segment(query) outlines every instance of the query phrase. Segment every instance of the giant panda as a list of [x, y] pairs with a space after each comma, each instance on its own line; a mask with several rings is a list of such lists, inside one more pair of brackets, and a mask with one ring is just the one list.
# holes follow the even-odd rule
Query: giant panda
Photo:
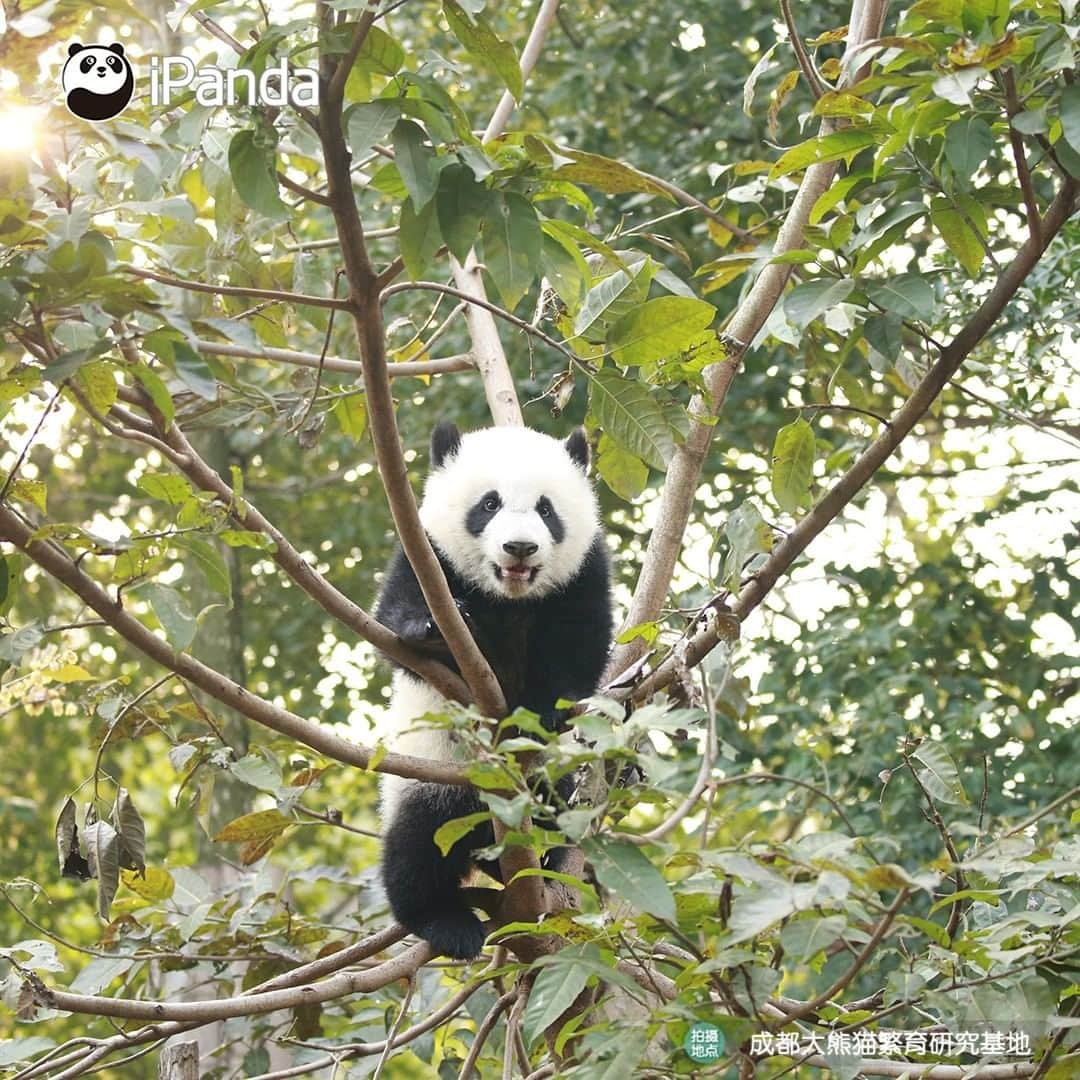
[[134, 86], [134, 72], [121, 43], [84, 46], [76, 41], [69, 45], [68, 57], [61, 74], [61, 81], [69, 110], [80, 118], [92, 121], [107, 120], [119, 114], [130, 101]]
[[[509, 711], [521, 706], [536, 713], [550, 731], [559, 725], [556, 701], [584, 697], [597, 689], [608, 655], [612, 630], [608, 555], [593, 488], [588, 478], [589, 448], [583, 429], [576, 430], [564, 441], [524, 428], [499, 427], [461, 434], [455, 425], [443, 421], [432, 431], [430, 467], [419, 512], [455, 600], [503, 690]], [[437, 953], [463, 960], [478, 955], [485, 939], [484, 927], [465, 899], [461, 885], [474, 865], [473, 852], [494, 842], [491, 824], [479, 826], [443, 856], [432, 837], [445, 822], [486, 809], [473, 788], [423, 782], [387, 775], [382, 778], [381, 811], [383, 830], [382, 879], [393, 916], [412, 932], [427, 940]], [[445, 762], [456, 758], [453, 732], [416, 723], [419, 717], [446, 709], [442, 695], [401, 667], [394, 672], [390, 704], [380, 723], [382, 741], [391, 750]], [[411, 566], [399, 547], [386, 569], [375, 615], [405, 642], [456, 667], [432, 619]]]

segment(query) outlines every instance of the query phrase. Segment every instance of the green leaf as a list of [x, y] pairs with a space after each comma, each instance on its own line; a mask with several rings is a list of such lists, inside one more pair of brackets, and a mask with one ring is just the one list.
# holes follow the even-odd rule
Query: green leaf
[[991, 153], [995, 145], [995, 140], [990, 127], [986, 122], [977, 116], [967, 115], [949, 125], [945, 134], [944, 147], [946, 158], [954, 172], [960, 179], [968, 180]]
[[206, 401], [217, 401], [218, 391], [217, 382], [209, 366], [203, 357], [184, 341], [175, 341], [172, 350], [172, 363], [178, 379], [194, 393]]
[[645, 300], [657, 266], [650, 258], [644, 258], [628, 271], [620, 269], [609, 275], [590, 288], [574, 321], [574, 336], [596, 344], [605, 340], [608, 327]]
[[[866, 319], [863, 330], [864, 335], [872, 350], [888, 363], [884, 368], [875, 368], [875, 370], [885, 370], [897, 361], [902, 349], [902, 320], [898, 315], [890, 313], [882, 315], [875, 315]], [[873, 367], [873, 356], [871, 362]]]
[[530, 202], [521, 196], [510, 192], [495, 193], [484, 218], [483, 231], [483, 251], [486, 268], [505, 306], [512, 311], [530, 286], [539, 268], [542, 235], [536, 213]]
[[786, 953], [793, 955], [805, 962], [840, 938], [847, 928], [846, 919], [841, 914], [825, 917], [817, 916], [797, 919], [787, 924], [781, 934], [781, 943]]
[[9, 564], [4, 556], [0, 553], [0, 611], [3, 611], [3, 606], [7, 601], [9, 594], [11, 577]]
[[198, 537], [187, 535], [175, 538], [176, 545], [189, 554], [192, 562], [198, 566], [209, 588], [226, 598], [231, 604], [232, 592], [230, 575], [220, 552], [210, 543]]
[[491, 811], [481, 811], [450, 820], [439, 827], [435, 832], [433, 838], [436, 845], [444, 856], [448, 854], [455, 844], [470, 834], [479, 824], [491, 820], [492, 816]]
[[365, 394], [349, 394], [348, 396], [340, 398], [334, 405], [331, 411], [337, 420], [342, 432], [355, 443], [359, 443], [363, 438], [367, 430], [368, 414]]
[[854, 287], [854, 282], [849, 279], [825, 278], [807, 281], [794, 287], [784, 298], [784, 311], [789, 321], [797, 327], [804, 329], [820, 315], [845, 300]]
[[346, 112], [345, 126], [349, 148], [355, 161], [359, 161], [370, 153], [374, 144], [384, 141], [393, 129], [400, 116], [400, 109], [396, 100], [380, 100], [352, 105]]
[[974, 278], [978, 273], [986, 254], [984, 246], [978, 235], [963, 213], [946, 199], [936, 198], [932, 201], [930, 215], [931, 221], [948, 248], [956, 257], [970, 277]]
[[932, 799], [952, 804], [965, 804], [969, 801], [960, 780], [956, 764], [943, 744], [925, 739], [910, 756], [923, 767], [917, 770], [917, 775]]
[[453, 0], [444, 0], [443, 11], [452, 32], [466, 50], [481, 67], [497, 75], [516, 100], [520, 101], [523, 93], [523, 79], [519, 62], [515, 49], [510, 43], [499, 38], [482, 15], [475, 13], [471, 17]]
[[655, 468], [664, 471], [675, 449], [674, 434], [669, 421], [649, 388], [641, 382], [626, 378], [611, 370], [602, 370], [594, 375], [589, 375], [589, 400], [591, 409], [604, 432], [625, 449]]
[[791, 424], [780, 429], [775, 438], [772, 460], [772, 491], [777, 503], [783, 510], [792, 513], [801, 507], [808, 506], [812, 501], [811, 493], [812, 473], [815, 454], [815, 438], [811, 425], [801, 417]]
[[144, 362], [140, 361], [130, 368], [149, 395], [154, 405], [161, 413], [166, 425], [170, 425], [173, 421], [175, 414], [174, 404], [171, 396], [165, 384], [158, 374]]
[[43, 514], [47, 512], [47, 486], [45, 482], [37, 480], [21, 479], [16, 479], [10, 489], [11, 496], [29, 503], [39, 509]]
[[662, 296], [634, 307], [619, 319], [608, 333], [606, 342], [616, 362], [622, 366], [646, 366], [663, 359], [675, 357], [696, 342], [702, 332], [710, 326], [716, 315], [716, 309], [706, 301], [677, 296]]
[[437, 179], [434, 150], [426, 144], [426, 134], [419, 125], [409, 119], [400, 119], [393, 128], [393, 146], [395, 154], [395, 163], [415, 208], [423, 209], [435, 194]]
[[197, 630], [197, 621], [191, 613], [186, 601], [177, 590], [167, 586], [151, 582], [140, 587], [139, 592], [150, 604], [163, 630], [170, 645], [178, 652], [182, 652], [190, 646]]
[[430, 264], [442, 243], [442, 239], [434, 201], [430, 200], [418, 214], [410, 197], [402, 205], [399, 224], [399, 239], [401, 255], [410, 278], [414, 281], [421, 279], [425, 270]]
[[861, 150], [874, 144], [877, 138], [870, 132], [862, 129], [849, 129], [813, 138], [786, 151], [777, 161], [769, 174], [771, 179], [804, 169], [813, 164], [845, 159], [849, 160]]
[[605, 433], [601, 435], [595, 465], [598, 474], [615, 494], [626, 501], [632, 501], [644, 491], [648, 480], [648, 467], [644, 461], [623, 447]]
[[[572, 962], [572, 957], [566, 962], [544, 965], [537, 977], [530, 992], [522, 1023], [522, 1032], [527, 1046], [531, 1046], [537, 1038], [569, 1008], [586, 986], [590, 973], [587, 969]], [[574, 952], [572, 947], [562, 952]]]
[[472, 247], [477, 244], [481, 223], [492, 197], [485, 185], [477, 181], [468, 166], [456, 163], [442, 169], [435, 201], [440, 231], [449, 251], [460, 261], [464, 261]]
[[883, 282], [867, 286], [867, 295], [872, 302], [887, 311], [894, 312], [902, 317], [927, 322], [932, 319], [935, 307], [934, 293], [930, 284], [917, 274], [902, 274]]
[[597, 837], [585, 840], [582, 845], [600, 883], [618, 898], [641, 910], [665, 920], [674, 920], [676, 916], [675, 902], [669, 886], [659, 871], [638, 847], [631, 844]]
[[105, 414], [116, 402], [118, 391], [114, 373], [114, 366], [106, 361], [98, 361], [83, 365], [74, 380], [90, 404], [98, 413]]
[[187, 502], [194, 494], [192, 486], [186, 478], [172, 474], [164, 473], [144, 473], [137, 482], [137, 487], [153, 498], [175, 506], [180, 506]]
[[1075, 82], [1065, 88], [1060, 99], [1059, 115], [1062, 127], [1062, 134], [1065, 140], [1074, 151], [1080, 154], [1080, 83]]
[[770, 551], [773, 545], [772, 529], [764, 519], [753, 500], [747, 500], [731, 512], [725, 524], [725, 535], [730, 545], [724, 567], [724, 584], [733, 591], [737, 590], [744, 568], [753, 556]]
[[378, 26], [370, 26], [356, 61], [356, 66], [370, 73], [390, 77], [396, 74], [401, 67], [405, 58], [404, 50], [397, 40]]
[[274, 148], [265, 144], [253, 129], [245, 129], [234, 135], [229, 145], [228, 156], [229, 171], [236, 190], [245, 204], [272, 220], [284, 220], [289, 212], [279, 196], [276, 172], [276, 153]]
[[609, 194], [640, 193], [661, 197], [669, 201], [674, 201], [674, 197], [655, 181], [631, 167], [610, 158], [573, 149], [558, 147], [554, 150], [561, 158], [571, 158], [570, 163], [561, 165], [551, 174], [554, 179], [584, 184]]

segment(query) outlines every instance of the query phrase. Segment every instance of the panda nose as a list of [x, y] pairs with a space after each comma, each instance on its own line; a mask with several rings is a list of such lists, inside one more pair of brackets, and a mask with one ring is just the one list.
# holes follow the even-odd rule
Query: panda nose
[[503, 550], [519, 559], [523, 559], [534, 554], [539, 549], [536, 543], [524, 541], [511, 541], [503, 544]]
[[106, 74], [106, 70], [103, 65], [96, 68], [96, 74], [99, 76], [103, 76]]

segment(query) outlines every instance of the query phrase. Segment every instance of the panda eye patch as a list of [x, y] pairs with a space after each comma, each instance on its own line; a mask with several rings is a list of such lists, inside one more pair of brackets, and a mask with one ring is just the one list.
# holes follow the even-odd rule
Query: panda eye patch
[[480, 536], [488, 524], [502, 507], [502, 501], [497, 490], [490, 490], [480, 497], [467, 513], [465, 520], [466, 528], [472, 536]]
[[110, 56], [107, 61], [109, 67], [115, 72], [119, 72], [121, 69], [120, 59]]
[[86, 56], [80, 63], [80, 70], [84, 73], [88, 72], [95, 66], [95, 60], [93, 56]]

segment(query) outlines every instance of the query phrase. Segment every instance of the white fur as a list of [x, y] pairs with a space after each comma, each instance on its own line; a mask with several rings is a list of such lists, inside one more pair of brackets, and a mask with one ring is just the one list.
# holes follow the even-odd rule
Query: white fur
[[[520, 427], [499, 427], [463, 434], [459, 450], [428, 476], [419, 517], [429, 535], [462, 577], [492, 595], [519, 599], [542, 596], [566, 584], [579, 570], [600, 526], [595, 493], [583, 470], [571, 459], [562, 442], [541, 433]], [[506, 567], [518, 561], [503, 550], [504, 542], [521, 540], [538, 544], [538, 551], [524, 562], [539, 569], [532, 583], [498, 578], [494, 566]], [[491, 490], [498, 492], [504, 505], [478, 538], [471, 535], [466, 526], [466, 512]], [[535, 506], [542, 495], [548, 497], [565, 528], [565, 538], [557, 545]]]
[[[128, 73], [128, 62], [124, 57], [105, 47], [99, 46], [87, 46], [69, 57], [64, 66], [61, 79], [65, 94], [76, 88], [84, 89], [98, 96], [106, 96], [120, 90], [125, 84]], [[83, 61], [93, 61], [88, 71], [83, 70]]]
[[[599, 530], [599, 514], [594, 489], [582, 469], [570, 458], [562, 441], [525, 428], [492, 428], [463, 434], [460, 448], [428, 476], [420, 509], [421, 521], [431, 538], [462, 577], [492, 595], [520, 599], [543, 596], [567, 584], [579, 570]], [[440, 694], [408, 672], [399, 671], [394, 674], [391, 701], [379, 724], [379, 735], [391, 751], [442, 761], [454, 760], [455, 747], [451, 732], [415, 724], [419, 717], [444, 710], [447, 702]], [[498, 579], [494, 566], [507, 566], [517, 562], [502, 549], [505, 542], [524, 540], [538, 544], [538, 551], [525, 561], [540, 568], [532, 583]], [[473, 536], [466, 527], [466, 515], [482, 496], [495, 489], [504, 504], [479, 537]], [[383, 823], [391, 822], [405, 788], [416, 781], [384, 774], [381, 786], [381, 812]], [[557, 545], [535, 506], [542, 495], [548, 498], [562, 522], [566, 534]]]
[[[393, 676], [390, 705], [380, 718], [376, 734], [392, 751], [438, 761], [450, 761], [454, 759], [455, 748], [452, 732], [448, 729], [423, 725], [418, 719], [428, 714], [439, 714], [447, 707], [446, 699], [426, 683], [399, 669]], [[405, 789], [416, 780], [385, 774], [381, 778], [381, 817], [384, 824], [391, 821]]]

